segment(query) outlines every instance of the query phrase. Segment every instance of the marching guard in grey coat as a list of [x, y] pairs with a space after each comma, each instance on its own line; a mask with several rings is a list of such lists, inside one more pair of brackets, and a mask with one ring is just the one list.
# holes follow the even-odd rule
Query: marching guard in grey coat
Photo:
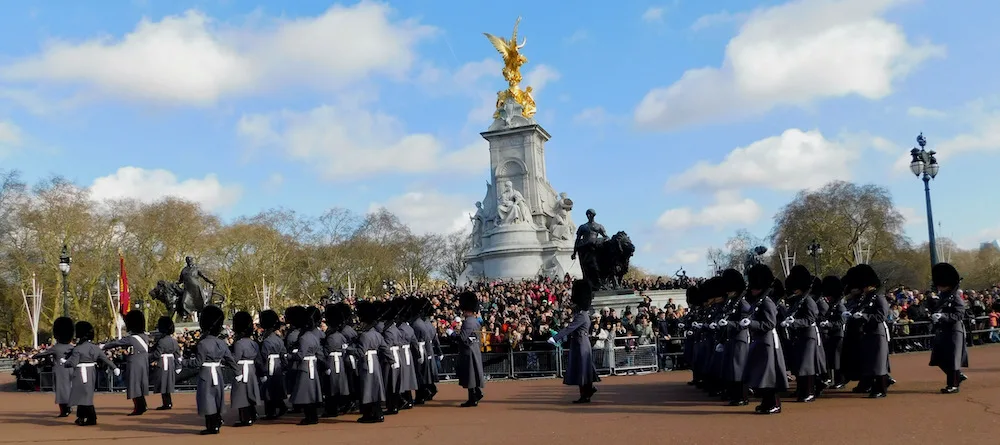
[[359, 320], [363, 326], [363, 333], [358, 336], [353, 345], [349, 349], [353, 355], [357, 357], [357, 365], [360, 377], [358, 388], [361, 414], [358, 423], [379, 423], [384, 421], [381, 404], [386, 400], [386, 395], [381, 363], [392, 363], [393, 358], [383, 337], [377, 330], [375, 325], [380, 315], [378, 305], [372, 302], [361, 300], [356, 303], [356, 309]]
[[403, 361], [401, 368], [401, 393], [404, 409], [411, 409], [414, 404], [413, 392], [419, 389], [419, 385], [417, 377], [417, 366], [416, 357], [419, 347], [414, 329], [410, 323], [411, 315], [415, 303], [412, 297], [400, 299], [400, 309], [397, 318], [397, 324], [403, 344], [401, 353]]
[[175, 327], [173, 320], [169, 317], [163, 316], [158, 319], [157, 326], [158, 333], [153, 342], [153, 346], [150, 351], [150, 374], [153, 385], [153, 393], [161, 394], [162, 405], [155, 410], [172, 410], [172, 394], [175, 388], [176, 377], [181, 371], [182, 357], [179, 345], [174, 337]]
[[762, 403], [754, 409], [759, 414], [777, 414], [781, 412], [781, 401], [778, 393], [789, 390], [786, 375], [786, 368], [777, 331], [777, 308], [770, 296], [775, 285], [780, 285], [775, 279], [769, 267], [757, 263], [748, 272], [748, 299], [753, 305], [753, 311], [750, 317], [741, 320], [740, 325], [750, 329], [752, 341], [748, 354], [747, 364], [744, 370], [743, 381], [761, 395]]
[[[345, 356], [344, 365], [348, 372], [349, 382], [352, 396], [347, 400], [341, 410], [343, 413], [358, 412], [360, 407], [360, 403], [358, 399], [360, 392], [359, 386], [360, 382], [360, 377], [358, 359], [354, 354], [349, 354]], [[341, 311], [343, 319], [343, 326], [340, 331], [348, 345], [352, 345], [357, 342], [359, 336], [358, 332], [354, 329], [355, 315], [354, 311], [350, 305], [344, 302], [341, 302], [336, 305]]]
[[562, 383], [579, 387], [580, 398], [572, 402], [577, 404], [590, 403], [592, 397], [597, 391], [594, 383], [600, 381], [593, 358], [590, 337], [591, 320], [590, 311], [593, 298], [593, 291], [589, 281], [581, 280], [575, 280], [572, 287], [571, 300], [574, 306], [574, 314], [571, 322], [554, 336], [549, 338], [548, 342], [553, 345], [569, 340], [569, 359]]
[[463, 312], [464, 319], [460, 331], [455, 334], [459, 347], [457, 374], [460, 386], [468, 390], [468, 400], [460, 406], [464, 407], [476, 407], [484, 396], [482, 389], [485, 385], [485, 379], [480, 338], [481, 327], [477, 317], [479, 310], [479, 299], [474, 292], [467, 291], [459, 294], [459, 309]]
[[297, 340], [288, 354], [289, 369], [287, 373], [292, 375], [293, 384], [289, 399], [292, 404], [304, 412], [304, 418], [298, 425], [313, 425], [319, 423], [318, 410], [319, 405], [323, 403], [323, 393], [321, 383], [321, 374], [326, 371], [324, 350], [321, 343], [321, 339], [316, 337], [314, 318], [305, 310], [299, 320], [299, 332]]
[[32, 360], [50, 359], [53, 365], [52, 371], [54, 382], [55, 403], [59, 406], [60, 412], [59, 417], [68, 417], [71, 413], [70, 397], [72, 385], [73, 370], [64, 366], [59, 360], [65, 360], [74, 348], [70, 343], [74, 336], [74, 323], [69, 317], [60, 317], [53, 321], [52, 334], [57, 343], [34, 355]]
[[[300, 335], [300, 329], [303, 319], [306, 315], [304, 306], [290, 306], [284, 310], [285, 336], [285, 346], [287, 351], [291, 351], [297, 342]], [[284, 377], [286, 391], [290, 394], [293, 390], [295, 375], [296, 374], [287, 368]], [[297, 414], [301, 413], [301, 408], [293, 405], [291, 410], [287, 411], [293, 414]]]
[[97, 424], [97, 417], [94, 405], [94, 393], [96, 388], [97, 378], [96, 366], [99, 361], [107, 368], [113, 370], [114, 375], [118, 376], [122, 373], [105, 354], [100, 347], [92, 343], [95, 333], [92, 325], [87, 321], [76, 322], [75, 329], [77, 342], [67, 358], [59, 358], [59, 363], [66, 368], [77, 370], [73, 375], [70, 393], [69, 406], [77, 406], [77, 418], [75, 423], [80, 426], [89, 426]]
[[201, 330], [201, 337], [197, 345], [195, 358], [191, 360], [191, 364], [200, 370], [196, 390], [197, 414], [205, 418], [206, 429], [201, 431], [201, 435], [219, 434], [223, 422], [222, 415], [225, 406], [224, 397], [224, 383], [221, 367], [225, 366], [236, 372], [237, 365], [226, 342], [218, 337], [222, 331], [224, 319], [224, 312], [218, 307], [210, 304], [202, 310], [199, 316], [199, 323]]
[[886, 322], [889, 306], [887, 299], [877, 292], [882, 283], [873, 268], [866, 264], [861, 264], [854, 267], [855, 273], [847, 285], [852, 289], [861, 289], [864, 295], [852, 317], [862, 323], [863, 335], [860, 347], [861, 358], [860, 371], [862, 377], [868, 381], [869, 387], [869, 398], [882, 398], [886, 397], [889, 381], [889, 331]]
[[273, 420], [279, 418], [288, 411], [285, 402], [287, 395], [285, 383], [286, 354], [287, 352], [284, 341], [278, 333], [282, 324], [277, 313], [272, 310], [264, 310], [259, 315], [259, 324], [264, 331], [256, 362], [257, 372], [260, 377], [261, 398], [264, 405], [265, 416], [262, 420]]
[[844, 319], [842, 315], [846, 310], [844, 295], [844, 289], [840, 279], [835, 276], [828, 276], [822, 279], [822, 294], [827, 303], [827, 311], [821, 312], [822, 318], [820, 325], [825, 331], [824, 342], [824, 352], [826, 356], [829, 373], [828, 384], [833, 389], [843, 388], [847, 383], [841, 371], [841, 358], [844, 340]]
[[965, 319], [966, 305], [958, 290], [961, 278], [957, 270], [950, 263], [937, 263], [932, 269], [932, 280], [939, 294], [939, 301], [936, 312], [932, 316], [935, 332], [929, 366], [938, 366], [946, 374], [946, 387], [941, 389], [941, 393], [948, 394], [958, 393], [961, 382], [966, 379], [960, 368], [969, 366], [966, 338]]
[[729, 401], [729, 406], [746, 406], [749, 402], [749, 389], [743, 381], [743, 372], [746, 365], [750, 342], [750, 333], [748, 328], [740, 325], [739, 321], [751, 315], [751, 306], [745, 296], [746, 283], [742, 274], [734, 269], [726, 269], [721, 276], [721, 286], [728, 298], [722, 318], [717, 322], [722, 337], [725, 341], [722, 375], [723, 380], [727, 385], [727, 397]]
[[239, 311], [233, 317], [233, 331], [237, 338], [232, 347], [232, 355], [237, 365], [235, 380], [232, 386], [230, 397], [233, 408], [238, 410], [239, 416], [239, 422], [233, 427], [241, 427], [252, 426], [257, 420], [256, 406], [261, 399], [258, 377], [256, 371], [256, 360], [259, 354], [259, 346], [252, 338], [254, 331], [254, 324], [252, 316], [248, 312]]
[[346, 402], [351, 394], [350, 376], [345, 365], [349, 345], [341, 331], [344, 322], [342, 310], [335, 305], [331, 304], [325, 307], [325, 319], [327, 327], [326, 335], [323, 344], [327, 362], [327, 368], [331, 371], [328, 376], [328, 384], [325, 396], [323, 417], [336, 417], [342, 413]]
[[822, 348], [821, 339], [817, 320], [819, 315], [815, 300], [810, 296], [813, 280], [808, 270], [803, 265], [795, 265], [790, 271], [785, 281], [785, 289], [791, 294], [788, 318], [781, 322], [782, 326], [789, 329], [792, 337], [790, 358], [791, 358], [790, 368], [796, 377], [797, 401], [807, 403], [815, 400], [816, 376], [826, 372], [826, 358]]
[[414, 404], [422, 404], [433, 399], [437, 392], [436, 383], [440, 382], [437, 360], [443, 356], [439, 338], [430, 318], [434, 312], [434, 308], [429, 299], [420, 296], [414, 306], [414, 317], [412, 323], [418, 346], [417, 357], [417, 374], [419, 387]]
[[148, 410], [145, 397], [149, 392], [149, 361], [150, 338], [145, 333], [145, 316], [141, 310], [131, 310], [125, 315], [124, 320], [129, 336], [104, 344], [102, 349], [107, 350], [122, 348], [130, 348], [126, 364], [126, 396], [133, 401], [134, 409], [128, 416], [139, 416]]
[[376, 328], [381, 334], [394, 360], [382, 362], [383, 370], [384, 386], [386, 394], [386, 404], [385, 415], [396, 415], [403, 404], [400, 394], [401, 370], [402, 360], [400, 347], [402, 343], [398, 329], [395, 325], [394, 320], [396, 309], [396, 305], [390, 301], [375, 304], [380, 313], [380, 320], [376, 324]]

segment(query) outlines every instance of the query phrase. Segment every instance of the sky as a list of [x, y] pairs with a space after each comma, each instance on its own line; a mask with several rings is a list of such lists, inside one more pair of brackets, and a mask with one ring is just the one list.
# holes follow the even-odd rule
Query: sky
[[744, 227], [761, 238], [769, 233], [775, 213], [797, 193], [839, 179], [886, 186], [907, 220], [906, 233], [917, 243], [927, 239], [923, 186], [908, 170], [909, 151], [922, 131], [941, 162], [940, 174], [931, 184], [936, 224], [964, 248], [1000, 237], [1000, 210], [993, 193], [1000, 142], [1000, 30], [993, 26], [1000, 4], [984, 0], [949, 2], [934, 0], [665, 1], [596, 2], [484, 2], [417, 0], [394, 2], [237, 2], [230, 0], [114, 2], [105, 6], [65, 1], [0, 2], [0, 170], [19, 169], [30, 182], [58, 174], [91, 189], [94, 199], [130, 197], [146, 200], [177, 196], [196, 201], [227, 220], [279, 206], [312, 216], [334, 206], [365, 212], [385, 206], [420, 234], [464, 229], [489, 179], [488, 145], [479, 134], [490, 126], [497, 91], [505, 88], [499, 55], [481, 33], [509, 36], [516, 17], [521, 16], [519, 35], [527, 39], [523, 85], [534, 87], [538, 121], [553, 137], [545, 146], [548, 182], [574, 200], [573, 221], [579, 225], [589, 207], [610, 232], [627, 231], [638, 247], [632, 263], [656, 273], [671, 274], [682, 266], [693, 276], [708, 272], [704, 253]]

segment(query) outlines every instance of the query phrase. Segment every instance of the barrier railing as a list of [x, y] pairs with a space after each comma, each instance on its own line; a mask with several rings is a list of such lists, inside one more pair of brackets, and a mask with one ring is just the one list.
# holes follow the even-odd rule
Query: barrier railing
[[[595, 339], [592, 355], [595, 367], [601, 376], [656, 372], [660, 370], [686, 369], [688, 365], [683, 358], [684, 337], [661, 338], [641, 345], [639, 337], [614, 337], [607, 339]], [[519, 344], [513, 347], [509, 344], [495, 345], [486, 345], [487, 352], [482, 352], [484, 373], [488, 379], [554, 378], [563, 376], [569, 360], [569, 349], [538, 342]], [[891, 353], [900, 353], [930, 349], [934, 335], [932, 323], [927, 321], [905, 323], [890, 323]], [[968, 340], [971, 346], [991, 342], [1000, 342], [1000, 330], [988, 327], [988, 317], [979, 317], [967, 323]], [[119, 365], [123, 374], [117, 377], [103, 369], [98, 370], [97, 391], [125, 391], [125, 363]], [[437, 360], [441, 381], [457, 381], [458, 353], [450, 350]], [[175, 388], [179, 391], [194, 390], [197, 382], [198, 369], [184, 369], [177, 377]], [[51, 368], [42, 368], [40, 375], [40, 386], [42, 391], [51, 391], [53, 384]], [[229, 386], [234, 382], [234, 372], [224, 367], [222, 373], [224, 385]]]
[[0, 372], [9, 372], [13, 370], [15, 363], [14, 359], [0, 359]]

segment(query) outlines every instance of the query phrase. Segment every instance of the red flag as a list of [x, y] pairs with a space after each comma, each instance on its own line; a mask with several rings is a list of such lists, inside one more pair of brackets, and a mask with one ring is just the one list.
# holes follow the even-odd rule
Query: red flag
[[123, 256], [120, 253], [120, 268], [119, 291], [120, 312], [123, 316], [129, 312], [130, 308], [130, 295], [126, 270]]

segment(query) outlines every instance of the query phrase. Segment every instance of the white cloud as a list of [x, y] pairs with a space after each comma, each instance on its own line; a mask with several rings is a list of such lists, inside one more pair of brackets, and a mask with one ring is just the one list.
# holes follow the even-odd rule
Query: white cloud
[[642, 18], [643, 21], [648, 23], [651, 22], [659, 22], [663, 20], [664, 9], [661, 7], [650, 7], [643, 13]]
[[144, 17], [134, 30], [120, 38], [104, 36], [81, 42], [59, 40], [49, 41], [41, 53], [0, 67], [0, 78], [15, 81], [82, 86], [108, 96], [163, 103], [207, 105], [229, 96], [256, 94], [281, 85], [306, 86], [325, 90], [339, 88], [378, 74], [402, 77], [417, 59], [414, 48], [419, 42], [434, 34], [435, 29], [412, 20], [392, 21], [392, 8], [384, 4], [365, 0], [351, 7], [335, 5], [316, 17], [291, 19], [279, 18], [259, 20], [252, 25], [236, 27], [219, 24], [200, 11], [190, 10], [181, 15], [168, 16], [156, 22]]
[[10, 153], [22, 143], [22, 133], [19, 127], [8, 121], [0, 120], [0, 158]]
[[690, 249], [681, 249], [676, 251], [664, 260], [667, 265], [684, 266], [689, 266], [696, 264], [703, 264], [705, 261], [706, 248], [692, 248]]
[[756, 186], [779, 190], [795, 191], [805, 188], [817, 188], [834, 179], [849, 180], [854, 166], [859, 156], [859, 150], [851, 144], [827, 140], [818, 130], [803, 131], [798, 129], [790, 129], [777, 136], [772, 136], [733, 150], [718, 164], [702, 161], [680, 174], [668, 180], [668, 188], [696, 190], [704, 189], [717, 190], [731, 190]]
[[[897, 209], [903, 216], [905, 220], [905, 225], [912, 226], [916, 226], [922, 224], [926, 224], [926, 217], [916, 209], [912, 207], [897, 207]], [[939, 237], [942, 234], [938, 234]]]
[[588, 32], [584, 29], [580, 29], [576, 31], [564, 40], [566, 44], [572, 44], [580, 42], [587, 39], [589, 36]]
[[215, 174], [210, 174], [200, 179], [188, 179], [181, 181], [172, 172], [161, 169], [150, 170], [129, 166], [119, 168], [116, 173], [95, 179], [90, 188], [92, 198], [99, 201], [128, 198], [135, 199], [145, 202], [152, 202], [169, 196], [180, 198], [199, 203], [207, 209], [213, 211], [227, 208], [235, 204], [242, 196], [242, 188], [237, 185], [223, 185]]
[[684, 126], [763, 113], [779, 106], [806, 106], [818, 100], [856, 95], [873, 100], [880, 99], [892, 93], [894, 82], [906, 76], [927, 58], [944, 55], [944, 48], [926, 43], [912, 44], [899, 25], [884, 20], [883, 15], [892, 7], [907, 0], [798, 0], [778, 6], [755, 10], [727, 46], [721, 68], [707, 67], [688, 70], [674, 84], [649, 91], [634, 111], [636, 125], [647, 129], [672, 130]]
[[601, 125], [607, 123], [609, 116], [607, 112], [602, 107], [596, 106], [598, 107], [591, 107], [583, 109], [577, 114], [573, 118], [574, 123], [590, 126]]
[[663, 229], [671, 231], [683, 231], [698, 227], [712, 227], [719, 229], [733, 225], [748, 225], [757, 222], [762, 214], [762, 209], [756, 202], [748, 198], [742, 198], [738, 192], [718, 192], [715, 196], [715, 202], [699, 210], [694, 210], [689, 207], [676, 208], [665, 211], [657, 220], [657, 226]]
[[556, 70], [550, 66], [544, 64], [540, 64], [535, 67], [524, 75], [525, 82], [524, 87], [531, 86], [533, 90], [533, 95], [536, 96], [551, 82], [557, 81], [561, 78], [561, 74]]
[[943, 111], [937, 110], [916, 106], [912, 106], [907, 109], [907, 114], [912, 117], [921, 118], [938, 119], [943, 118], [947, 116]]
[[263, 186], [266, 190], [271, 191], [275, 191], [281, 187], [284, 183], [285, 179], [283, 175], [279, 173], [272, 173], [267, 179], [264, 183]]
[[[980, 99], [969, 103], [960, 109], [948, 113], [949, 117], [954, 114], [956, 121], [967, 127], [964, 131], [956, 135], [938, 142], [930, 136], [924, 135], [928, 139], [927, 150], [935, 150], [938, 161], [943, 161], [956, 156], [979, 153], [1000, 152], [1000, 108], [990, 101], [984, 99]], [[893, 165], [893, 172], [897, 174], [909, 173], [909, 165], [912, 159], [907, 150], [900, 150], [901, 154]]]
[[329, 180], [356, 180], [382, 173], [423, 173], [440, 171], [455, 173], [479, 174], [489, 163], [487, 141], [479, 140], [458, 150], [446, 151], [443, 143], [434, 135], [422, 133], [407, 133], [402, 122], [397, 118], [378, 111], [369, 111], [354, 103], [342, 102], [336, 105], [324, 105], [305, 112], [285, 111], [264, 115], [244, 115], [237, 126], [237, 132], [253, 146], [278, 148], [290, 158], [313, 165]]
[[730, 13], [727, 9], [720, 12], [706, 15], [705, 15], [698, 18], [691, 26], [691, 30], [697, 31], [727, 23], [740, 23], [746, 20], [749, 14], [743, 12], [739, 13]]
[[376, 202], [369, 205], [369, 211], [373, 212], [383, 207], [397, 216], [416, 233], [448, 233], [468, 228], [471, 224], [469, 219], [474, 210], [473, 200], [465, 196], [444, 194], [434, 191], [413, 191], [400, 195], [391, 197], [380, 203]]

